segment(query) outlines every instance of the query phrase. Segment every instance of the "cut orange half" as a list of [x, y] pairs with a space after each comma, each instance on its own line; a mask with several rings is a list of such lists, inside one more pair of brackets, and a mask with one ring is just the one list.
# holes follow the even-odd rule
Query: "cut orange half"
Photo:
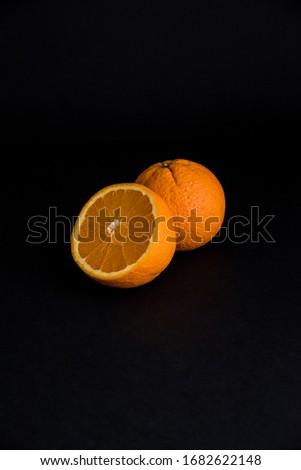
[[71, 247], [73, 258], [80, 268], [90, 277], [104, 284], [116, 287], [128, 288], [142, 285], [152, 280], [164, 270], [170, 262], [174, 254], [176, 245], [176, 238], [172, 223], [172, 214], [163, 199], [151, 190], [139, 184], [133, 183], [111, 185], [97, 192], [83, 207], [75, 224], [71, 238]]

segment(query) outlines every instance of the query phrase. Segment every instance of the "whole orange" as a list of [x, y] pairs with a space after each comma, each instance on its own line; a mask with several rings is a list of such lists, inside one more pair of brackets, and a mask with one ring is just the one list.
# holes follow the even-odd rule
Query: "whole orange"
[[136, 180], [136, 182], [150, 188], [164, 199], [173, 214], [173, 220], [169, 222], [177, 231], [177, 250], [191, 250], [204, 245], [212, 239], [218, 232], [223, 222], [225, 211], [225, 196], [222, 186], [216, 176], [207, 168], [199, 163], [183, 159], [177, 159], [173, 160], [167, 160], [161, 163], [156, 163], [143, 171]]

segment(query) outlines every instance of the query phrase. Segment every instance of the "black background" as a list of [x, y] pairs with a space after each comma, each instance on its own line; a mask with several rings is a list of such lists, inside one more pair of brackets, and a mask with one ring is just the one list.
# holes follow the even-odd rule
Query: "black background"
[[[300, 84], [301, 9], [297, 2], [263, 1], [220, 2], [48, 2], [2, 2], [0, 40], [2, 47], [1, 103], [2, 177], [0, 361], [1, 367], [0, 438], [1, 448], [48, 449], [300, 449], [301, 414], [300, 331], [300, 226], [298, 161], [300, 153], [299, 133], [301, 101]], [[259, 206], [261, 216], [274, 213], [275, 217], [268, 227], [276, 242], [209, 244], [195, 251], [176, 254], [170, 266], [154, 281], [137, 289], [121, 290], [106, 288], [88, 279], [74, 264], [60, 224], [56, 243], [27, 244], [27, 221], [34, 215], [48, 216], [50, 206], [71, 220], [90, 196], [107, 184], [133, 181], [146, 166], [158, 161], [180, 157], [198, 161], [212, 170], [224, 186], [227, 202], [225, 226], [234, 215], [250, 216], [250, 206]]]
[[101, 138], [209, 138], [248, 135], [255, 136], [282, 132], [299, 132], [301, 97], [300, 91], [301, 73], [301, 31], [300, 26], [301, 10], [300, 1], [287, 0], [173, 1], [152, 1], [92, 0], [88, 2], [59, 0], [48, 1], [30, 0], [22, 2], [3, 0], [1, 8], [1, 101], [4, 138], [12, 143], [51, 141], [97, 140]]

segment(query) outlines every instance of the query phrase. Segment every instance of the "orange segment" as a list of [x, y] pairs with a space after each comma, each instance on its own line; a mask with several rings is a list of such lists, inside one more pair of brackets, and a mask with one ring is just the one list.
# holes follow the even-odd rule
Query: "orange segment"
[[96, 193], [84, 206], [74, 227], [71, 239], [71, 247], [74, 260], [85, 273], [96, 280], [105, 284], [118, 287], [132, 287], [144, 284], [150, 281], [163, 271], [172, 259], [176, 244], [176, 236], [171, 223], [172, 215], [166, 203], [150, 189], [135, 183], [111, 185]]

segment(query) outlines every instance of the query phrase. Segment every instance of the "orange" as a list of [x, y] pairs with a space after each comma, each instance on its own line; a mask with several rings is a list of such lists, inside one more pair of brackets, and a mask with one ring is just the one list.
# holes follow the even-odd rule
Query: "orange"
[[135, 182], [145, 186], [151, 189], [163, 198], [173, 213], [174, 219], [174, 225], [177, 230], [177, 250], [191, 250], [203, 245], [210, 241], [219, 230], [223, 222], [225, 211], [225, 197], [223, 189], [217, 177], [206, 167], [198, 163], [183, 159], [177, 159], [173, 160], [167, 160], [162, 163], [155, 163], [140, 174]]
[[164, 201], [150, 189], [135, 183], [127, 183], [108, 186], [96, 193], [83, 207], [75, 224], [71, 238], [71, 247], [73, 258], [80, 268], [89, 276], [99, 282], [114, 287], [128, 288], [137, 286], [147, 283], [152, 280], [164, 270], [170, 262], [175, 252], [176, 242], [175, 232], [169, 228], [169, 222], [172, 216], [170, 210]]

